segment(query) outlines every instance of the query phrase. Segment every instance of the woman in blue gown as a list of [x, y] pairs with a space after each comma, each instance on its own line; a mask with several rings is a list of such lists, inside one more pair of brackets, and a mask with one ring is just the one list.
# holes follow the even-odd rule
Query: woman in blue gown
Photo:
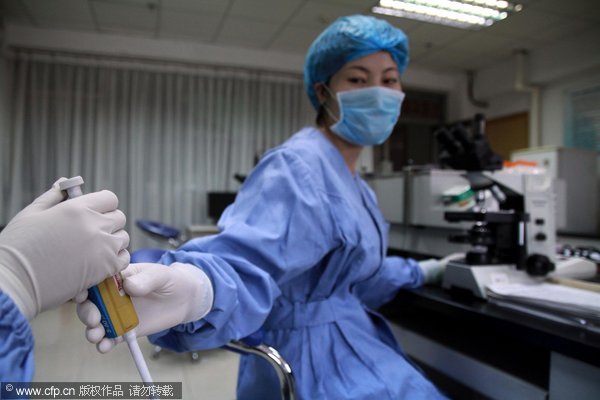
[[[408, 50], [405, 34], [385, 22], [365, 15], [338, 19], [317, 39], [308, 53], [305, 70], [306, 87], [312, 102], [320, 112], [318, 126], [303, 129], [282, 145], [268, 152], [249, 176], [233, 203], [219, 221], [220, 235], [193, 240], [162, 258], [165, 264], [179, 262], [195, 264], [206, 272], [214, 286], [214, 303], [211, 311], [200, 321], [178, 326], [151, 336], [153, 343], [180, 351], [214, 347], [248, 335], [263, 327], [265, 342], [275, 347], [290, 364], [296, 377], [300, 399], [364, 399], [437, 398], [442, 396], [406, 357], [383, 319], [373, 310], [392, 298], [400, 288], [415, 288], [423, 283], [424, 273], [414, 260], [386, 256], [388, 227], [379, 211], [374, 194], [356, 171], [356, 162], [363, 144], [380, 144], [365, 139], [361, 129], [383, 129], [370, 135], [380, 142], [388, 137], [400, 111], [401, 95], [390, 99], [368, 93], [370, 100], [391, 103], [398, 113], [380, 117], [360, 99], [338, 102], [333, 94], [376, 86], [401, 94], [399, 75], [407, 64]], [[241, 399], [279, 399], [278, 380], [265, 362], [253, 356], [241, 358], [237, 395]], [[363, 128], [358, 114], [369, 112], [369, 127]], [[342, 123], [338, 133], [329, 128], [339, 119]], [[340, 107], [347, 114], [344, 121], [339, 116]], [[365, 107], [351, 114], [353, 107]]]
[[[277, 348], [293, 369], [300, 399], [434, 399], [443, 397], [405, 355], [384, 320], [373, 310], [389, 300], [402, 288], [414, 288], [422, 285], [441, 264], [419, 264], [414, 260], [386, 256], [388, 228], [378, 208], [375, 195], [355, 169], [363, 145], [379, 144], [386, 140], [399, 116], [402, 100], [400, 77], [408, 61], [408, 43], [403, 32], [384, 21], [366, 15], [339, 18], [315, 40], [307, 55], [305, 69], [306, 90], [317, 112], [317, 126], [302, 129], [281, 145], [267, 152], [245, 181], [232, 205], [228, 207], [218, 222], [220, 234], [194, 239], [164, 256], [160, 262], [167, 265], [193, 265], [205, 273], [212, 287], [212, 305], [204, 317], [149, 335], [153, 343], [179, 352], [218, 347], [262, 329], [265, 343]], [[240, 363], [237, 392], [240, 399], [276, 399], [280, 397], [278, 378], [264, 361], [245, 354]]]

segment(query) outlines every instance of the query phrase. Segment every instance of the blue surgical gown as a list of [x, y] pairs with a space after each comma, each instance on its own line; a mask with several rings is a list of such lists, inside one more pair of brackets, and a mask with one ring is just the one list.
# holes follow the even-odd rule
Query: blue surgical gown
[[[151, 336], [152, 343], [179, 351], [219, 347], [234, 339], [240, 339], [262, 328], [264, 332], [264, 342], [276, 348], [292, 367], [300, 399], [433, 399], [442, 397], [435, 387], [409, 361], [395, 340], [386, 322], [372, 310], [390, 300], [400, 288], [413, 288], [422, 284], [423, 276], [415, 261], [386, 256], [388, 228], [378, 208], [374, 194], [360, 177], [351, 173], [337, 148], [316, 128], [305, 128], [281, 145], [266, 154], [245, 181], [232, 205], [228, 207], [219, 221], [220, 234], [213, 236], [193, 239], [176, 251], [167, 253], [162, 260], [166, 265], [177, 261], [195, 264], [208, 274], [214, 286], [214, 304], [211, 312], [202, 320], [181, 325]], [[279, 384], [270, 366], [254, 356], [241, 356], [237, 390], [239, 399], [280, 399]]]
[[34, 372], [34, 341], [31, 329], [29, 323], [12, 300], [2, 292], [0, 292], [0, 382], [31, 382]]

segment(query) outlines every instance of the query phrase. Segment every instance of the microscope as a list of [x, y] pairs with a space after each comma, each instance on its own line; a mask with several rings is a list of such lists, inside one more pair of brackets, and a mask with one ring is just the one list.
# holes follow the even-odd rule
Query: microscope
[[[545, 174], [515, 173], [499, 171], [492, 173], [467, 173], [465, 176], [475, 192], [476, 205], [467, 211], [449, 211], [445, 213], [445, 219], [450, 222], [469, 221], [474, 223], [466, 233], [450, 236], [450, 241], [470, 244], [471, 248], [467, 251], [465, 259], [450, 262], [445, 272], [443, 284], [445, 288], [457, 287], [469, 290], [477, 297], [486, 298], [485, 286], [495, 283], [523, 283], [540, 281], [555, 269], [555, 246], [556, 240], [551, 180]], [[486, 192], [491, 193], [498, 205], [498, 209], [490, 210], [482, 204]]]
[[[463, 177], [469, 182], [471, 189], [475, 194], [475, 205], [466, 211], [445, 211], [444, 218], [450, 222], [473, 221], [473, 226], [464, 233], [450, 236], [450, 241], [471, 244], [464, 260], [450, 261], [444, 274], [443, 287], [464, 289], [481, 298], [486, 298], [486, 286], [495, 283], [515, 283], [538, 282], [555, 269], [555, 251], [556, 240], [554, 210], [554, 193], [551, 179], [543, 170], [533, 168], [519, 169], [503, 168], [502, 158], [492, 151], [485, 136], [485, 117], [478, 113], [473, 122], [471, 134], [461, 125], [435, 132], [443, 151], [439, 160], [446, 166], [464, 171]], [[490, 207], [489, 197], [493, 197], [494, 206]]]

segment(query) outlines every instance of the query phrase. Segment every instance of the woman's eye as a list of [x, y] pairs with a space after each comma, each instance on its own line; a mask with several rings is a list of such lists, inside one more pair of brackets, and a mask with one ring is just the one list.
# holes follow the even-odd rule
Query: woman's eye
[[399, 82], [400, 81], [396, 78], [386, 78], [388, 79], [384, 79], [384, 84], [389, 85], [393, 85]]
[[348, 80], [350, 83], [357, 84], [361, 84], [366, 83], [366, 80], [362, 78], [358, 77], [352, 77], [348, 78]]

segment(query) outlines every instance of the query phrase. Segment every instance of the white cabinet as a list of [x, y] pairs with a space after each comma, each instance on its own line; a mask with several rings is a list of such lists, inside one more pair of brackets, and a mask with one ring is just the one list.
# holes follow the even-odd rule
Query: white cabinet
[[552, 147], [541, 147], [516, 151], [511, 154], [512, 161], [523, 160], [536, 162], [540, 166], [546, 168], [551, 177], [555, 180], [556, 196], [556, 224], [558, 233], [569, 234], [598, 235], [599, 217], [599, 183], [598, 153], [592, 150]]

